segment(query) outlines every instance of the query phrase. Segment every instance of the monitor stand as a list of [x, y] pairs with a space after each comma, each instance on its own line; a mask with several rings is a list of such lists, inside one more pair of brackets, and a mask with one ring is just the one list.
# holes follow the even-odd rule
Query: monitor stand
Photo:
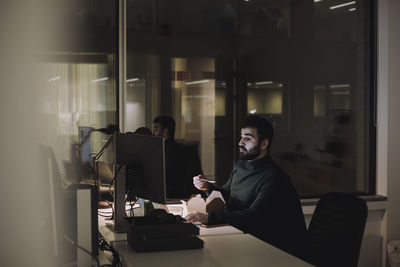
[[114, 227], [115, 231], [120, 232], [126, 232], [127, 228], [127, 223], [125, 219], [124, 218], [126, 217], [125, 204], [126, 181], [126, 167], [124, 163], [119, 169], [115, 171], [116, 175], [115, 176], [114, 199]]

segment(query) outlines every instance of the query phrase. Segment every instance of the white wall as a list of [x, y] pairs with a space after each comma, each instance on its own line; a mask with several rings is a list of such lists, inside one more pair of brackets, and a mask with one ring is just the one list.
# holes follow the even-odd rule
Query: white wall
[[[361, 251], [360, 254], [359, 266], [385, 266], [388, 264], [387, 260], [386, 243], [391, 240], [400, 239], [400, 209], [399, 205], [400, 201], [400, 140], [400, 106], [399, 102], [400, 98], [400, 44], [400, 1], [396, 0], [378, 0], [378, 88], [377, 111], [377, 194], [387, 196], [388, 200], [384, 203], [368, 203], [370, 208]], [[381, 248], [379, 252], [379, 245]]]
[[[387, 135], [380, 138], [387, 138], [387, 194], [388, 198], [387, 219], [387, 237], [388, 241], [395, 239], [400, 239], [400, 161], [400, 117], [400, 55], [400, 1], [396, 0], [387, 0], [381, 2], [387, 2], [388, 6], [388, 38], [387, 47], [382, 47], [388, 51], [387, 70], [387, 106], [382, 108], [387, 108]], [[384, 177], [377, 177], [380, 179], [384, 179]]]

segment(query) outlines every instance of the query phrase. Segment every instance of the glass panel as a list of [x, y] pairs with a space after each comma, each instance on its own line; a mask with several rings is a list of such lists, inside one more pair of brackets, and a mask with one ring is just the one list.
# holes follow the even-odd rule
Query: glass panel
[[[41, 55], [42, 77], [46, 82], [47, 100], [46, 112], [51, 122], [52, 127], [48, 140], [49, 144], [52, 148], [56, 158], [61, 176], [67, 183], [90, 179], [93, 179], [93, 170], [92, 161], [89, 154], [99, 152], [109, 137], [104, 134], [94, 130], [117, 124], [116, 62], [116, 40], [115, 3], [111, 1], [87, 1], [58, 1], [64, 15], [59, 16], [58, 23], [65, 26], [63, 31], [56, 31], [49, 33], [57, 45], [50, 47]], [[101, 159], [108, 161], [107, 157]]]
[[326, 87], [324, 86], [314, 86], [314, 117], [321, 117], [325, 116], [325, 112], [327, 104], [326, 103], [327, 94], [326, 93]]
[[361, 18], [364, 11], [364, 7], [361, 1], [353, 1], [332, 0], [328, 1], [314, 1], [314, 35], [316, 40], [335, 40], [357, 42], [359, 35], [359, 29], [356, 29], [363, 24], [359, 24]]
[[[215, 72], [215, 61], [211, 58], [172, 58], [172, 70], [174, 74], [172, 82], [173, 97], [174, 101], [173, 110], [174, 117], [180, 119], [176, 119], [176, 139], [180, 139], [180, 142], [186, 142], [197, 143], [198, 151], [202, 166], [203, 174], [210, 178], [215, 178], [215, 164], [214, 160], [215, 150], [214, 137], [216, 109], [216, 95], [214, 74]], [[218, 109], [220, 113], [223, 112], [224, 101], [220, 98], [223, 92], [219, 92], [219, 102]]]
[[271, 81], [248, 83], [248, 96], [247, 100], [248, 112], [250, 114], [268, 114], [281, 115], [283, 112], [282, 105], [283, 107], [283, 92], [282, 87], [284, 86], [280, 83], [275, 83]]
[[290, 0], [261, 0], [259, 1], [238, 1], [238, 13], [240, 29], [240, 34], [245, 35], [268, 35], [272, 39], [290, 38], [290, 10]]
[[[259, 34], [256, 39], [242, 39], [237, 50], [246, 52], [239, 59], [239, 72], [245, 80], [242, 84], [247, 85], [246, 112], [262, 115], [270, 120], [275, 128], [276, 134], [271, 149], [272, 154], [284, 170], [289, 173], [299, 193], [304, 196], [322, 194], [330, 191], [361, 192], [370, 192], [368, 176], [374, 180], [374, 173], [369, 173], [372, 162], [369, 148], [374, 137], [370, 135], [370, 108], [371, 85], [367, 82], [370, 74], [369, 69], [372, 43], [370, 43], [371, 29], [368, 1], [352, 1], [341, 7], [342, 1], [297, 1], [295, 5], [291, 5], [290, 15], [293, 27], [290, 32], [290, 39], [276, 40], [265, 32]], [[276, 80], [285, 81], [281, 91]]]
[[160, 65], [158, 55], [143, 55], [131, 53], [128, 49], [127, 65], [126, 96], [126, 121], [125, 130], [133, 132], [140, 127], [146, 126], [151, 129], [151, 121], [160, 113], [160, 76], [159, 71]]
[[342, 3], [336, 1], [310, 1], [270, 0], [252, 1], [194, 0], [138, 1], [128, 0], [128, 69], [132, 67], [131, 79], [143, 75], [144, 83], [132, 84], [132, 98], [147, 110], [143, 113], [131, 111], [133, 120], [151, 127], [151, 119], [145, 116], [172, 115], [177, 121], [177, 137], [188, 142], [197, 142], [205, 170], [222, 184], [228, 178], [237, 153], [237, 143], [240, 121], [246, 114], [258, 114], [269, 119], [275, 128], [276, 135], [271, 150], [273, 157], [290, 175], [300, 194], [304, 196], [316, 195], [331, 191], [338, 191], [370, 193], [369, 182], [374, 179], [373, 156], [370, 152], [370, 146], [374, 144], [371, 122], [371, 57], [374, 45], [371, 41], [373, 20], [370, 1], [353, 1], [346, 6], [333, 7]]
[[287, 132], [290, 128], [290, 116], [288, 104], [289, 102], [289, 94], [287, 86], [282, 82], [263, 80], [265, 81], [253, 81], [247, 83], [247, 114], [253, 114], [260, 115], [267, 118], [272, 124], [277, 132]]

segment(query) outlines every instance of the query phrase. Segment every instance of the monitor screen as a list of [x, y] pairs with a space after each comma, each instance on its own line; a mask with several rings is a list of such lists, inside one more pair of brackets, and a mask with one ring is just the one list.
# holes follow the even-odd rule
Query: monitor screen
[[92, 130], [91, 127], [87, 126], [79, 126], [78, 128], [79, 132], [80, 152], [80, 157], [81, 163], [82, 165], [91, 164], [91, 157], [90, 159], [91, 147], [90, 134]]
[[115, 139], [115, 163], [120, 166], [125, 164], [126, 172], [126, 189], [131, 195], [158, 203], [162, 204], [166, 204], [165, 173], [164, 141], [162, 137], [135, 134], [131, 133], [117, 133]]

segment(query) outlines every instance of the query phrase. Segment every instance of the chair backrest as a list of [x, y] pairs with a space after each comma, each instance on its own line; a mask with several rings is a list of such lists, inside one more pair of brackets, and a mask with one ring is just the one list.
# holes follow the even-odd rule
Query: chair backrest
[[353, 195], [345, 193], [328, 193], [320, 198], [310, 222], [308, 230], [310, 241], [311, 257], [310, 262], [317, 266], [357, 266], [360, 249], [364, 230], [368, 211], [366, 203], [363, 199]]

